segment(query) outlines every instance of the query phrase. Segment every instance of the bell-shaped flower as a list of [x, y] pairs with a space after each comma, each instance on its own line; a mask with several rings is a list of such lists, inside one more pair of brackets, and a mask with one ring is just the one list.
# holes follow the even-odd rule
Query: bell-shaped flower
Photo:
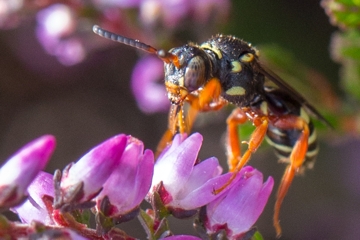
[[[151, 150], [144, 150], [144, 146], [142, 142], [134, 137], [128, 136], [127, 145], [119, 163], [104, 185], [102, 191], [97, 198], [97, 209], [103, 213], [106, 217], [122, 217], [137, 208], [142, 201], [144, 199], [150, 188], [153, 174], [154, 162], [154, 156]], [[108, 203], [104, 206], [103, 198], [108, 197]]]
[[45, 167], [55, 148], [56, 142], [54, 137], [50, 135], [46, 135], [34, 140], [26, 145], [13, 155], [0, 169], [0, 208], [11, 207], [15, 206], [25, 200], [27, 187], [28, 187], [40, 171]]
[[67, 167], [63, 172], [61, 180], [60, 189], [56, 191], [55, 195], [59, 192], [59, 196], [55, 196], [55, 209], [67, 204], [74, 205], [87, 202], [94, 198], [101, 191], [104, 184], [117, 166], [125, 148], [127, 140], [126, 135], [121, 134], [107, 140], [94, 148], [75, 163]]
[[206, 214], [203, 221], [208, 233], [212, 234], [216, 233], [224, 229], [229, 239], [238, 239], [248, 231], [250, 230], [262, 212], [266, 204], [273, 187], [273, 180], [270, 176], [264, 184], [263, 181], [263, 174], [250, 166], [246, 166], [238, 173], [241, 177], [229, 190], [228, 192], [210, 203], [206, 207]]
[[[50, 205], [51, 206], [54, 196], [54, 192], [53, 175], [45, 172], [40, 172], [33, 181], [30, 185], [27, 190], [29, 195], [27, 200], [22, 204], [11, 209], [13, 211], [18, 214], [19, 217], [23, 223], [30, 223], [35, 220], [46, 225], [54, 225], [54, 221], [52, 220], [51, 213], [47, 207]], [[48, 201], [48, 206], [45, 201]]]
[[[205, 205], [219, 197], [222, 194], [213, 194], [214, 190], [218, 189], [224, 185], [229, 179], [231, 174], [227, 174], [221, 175], [222, 169], [216, 158], [210, 158], [197, 164], [198, 157], [198, 153], [202, 144], [202, 137], [199, 133], [195, 133], [184, 140], [185, 136], [179, 134], [175, 136], [171, 146], [164, 150], [156, 162], [154, 168], [154, 175], [150, 192], [147, 199], [151, 200], [154, 193], [158, 193], [162, 202], [172, 214], [180, 213], [177, 217], [182, 217], [183, 210], [193, 210]], [[223, 190], [222, 193], [226, 192], [228, 188], [232, 186], [232, 182], [228, 187]]]

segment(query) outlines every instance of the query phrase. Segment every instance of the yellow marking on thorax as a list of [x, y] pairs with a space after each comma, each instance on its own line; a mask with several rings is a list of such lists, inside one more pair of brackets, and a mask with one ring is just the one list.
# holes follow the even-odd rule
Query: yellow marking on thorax
[[246, 91], [243, 87], [239, 86], [235, 86], [231, 88], [226, 91], [226, 94], [233, 96], [237, 96], [241, 95], [240, 96], [245, 94], [246, 92]]
[[254, 59], [254, 55], [251, 53], [247, 53], [245, 54], [240, 57], [240, 61], [245, 62], [250, 62]]
[[216, 54], [219, 59], [223, 58], [222, 57], [222, 54], [220, 50], [217, 48], [212, 46], [212, 45], [208, 43], [204, 43], [201, 45], [199, 46], [204, 49], [208, 49], [212, 51]]
[[242, 71], [242, 67], [239, 61], [232, 61], [231, 64], [232, 67], [231, 72], [233, 73], [237, 73]]

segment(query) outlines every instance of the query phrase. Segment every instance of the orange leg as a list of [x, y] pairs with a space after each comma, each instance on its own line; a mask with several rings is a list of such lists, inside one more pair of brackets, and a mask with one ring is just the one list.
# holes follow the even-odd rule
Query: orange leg
[[199, 90], [194, 94], [190, 94], [186, 96], [185, 101], [189, 102], [190, 106], [186, 115], [184, 112], [184, 108], [183, 104], [177, 105], [172, 105], [169, 114], [168, 129], [163, 136], [159, 143], [157, 147], [156, 157], [160, 154], [167, 145], [167, 144], [171, 142], [174, 135], [178, 130], [181, 133], [190, 133], [193, 125], [196, 119], [198, 112], [213, 111], [221, 109], [226, 103], [224, 100], [220, 100], [219, 98], [221, 91], [221, 86], [219, 80], [215, 78], [209, 80], [203, 89]]
[[226, 147], [227, 145], [227, 157], [228, 161], [229, 171], [233, 171], [236, 167], [237, 166], [241, 156], [240, 138], [238, 132], [238, 125], [243, 123], [246, 122], [247, 118], [244, 112], [239, 108], [235, 108], [227, 119], [227, 134], [228, 132]]
[[[242, 168], [249, 160], [251, 156], [257, 149], [261, 144], [266, 134], [268, 126], [268, 119], [265, 115], [264, 117], [254, 117], [253, 122], [256, 127], [255, 131], [252, 134], [248, 143], [248, 148], [242, 157], [233, 155], [235, 160], [236, 164], [231, 171], [233, 173], [227, 183], [226, 183], [220, 188], [214, 191], [215, 194], [218, 194], [228, 186], [229, 186], [238, 173]], [[236, 137], [238, 137], [238, 134], [233, 133], [229, 133], [229, 136]], [[236, 152], [237, 150], [240, 155], [240, 150], [239, 146], [234, 148]], [[231, 139], [230, 138], [229, 142], [234, 142], [239, 140]], [[237, 131], [236, 127], [229, 130], [236, 131]]]
[[[198, 102], [199, 109], [207, 111], [205, 110], [209, 107], [211, 102], [215, 102], [218, 100], [221, 93], [221, 86], [219, 80], [216, 78], [211, 78], [206, 84], [202, 90], [200, 90], [198, 100], [199, 104]], [[210, 109], [213, 110], [213, 108]]]
[[171, 105], [168, 118], [168, 128], [163, 135], [159, 143], [158, 143], [155, 155], [155, 160], [170, 142], [171, 143], [173, 137], [176, 132], [178, 122], [176, 121], [178, 120], [177, 117], [179, 111], [182, 111], [183, 106], [179, 105]]
[[205, 85], [203, 89], [199, 90], [195, 96], [195, 94], [191, 94], [187, 96], [186, 101], [190, 103], [190, 107], [187, 113], [187, 121], [186, 121], [188, 128], [189, 133], [196, 119], [198, 112], [215, 111], [221, 109], [227, 102], [219, 97], [221, 93], [221, 86], [219, 80], [215, 78], [213, 78]]
[[280, 128], [287, 129], [298, 129], [302, 131], [300, 136], [295, 145], [290, 155], [290, 163], [287, 167], [285, 171], [278, 190], [276, 202], [274, 208], [274, 212], [273, 223], [276, 231], [277, 237], [280, 237], [282, 232], [280, 224], [279, 215], [282, 202], [287, 193], [295, 175], [301, 168], [305, 159], [306, 154], [308, 147], [309, 128], [306, 122], [302, 119], [298, 117], [294, 116], [288, 116], [290, 117], [282, 118], [274, 122], [274, 125]]

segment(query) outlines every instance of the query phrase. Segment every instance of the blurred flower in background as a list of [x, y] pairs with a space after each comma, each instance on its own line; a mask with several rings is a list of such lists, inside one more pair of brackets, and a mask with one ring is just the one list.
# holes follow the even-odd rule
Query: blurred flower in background
[[39, 41], [48, 53], [57, 57], [60, 62], [65, 65], [73, 65], [82, 61], [85, 57], [86, 51], [80, 38], [76, 35], [77, 19], [73, 10], [69, 6], [62, 4], [55, 4], [41, 10], [37, 14], [37, 23], [36, 34]]
[[135, 67], [134, 66], [131, 82], [133, 94], [137, 101], [139, 107], [143, 112], [148, 113], [152, 113], [157, 112], [166, 111], [170, 108], [170, 103], [168, 99], [166, 90], [164, 87], [163, 80], [164, 76], [163, 63], [161, 60], [154, 56], [146, 56], [138, 61]]
[[17, 14], [18, 10], [19, 12], [23, 6], [23, 0], [0, 0], [0, 27], [5, 29], [15, 27], [19, 22], [19, 18]]

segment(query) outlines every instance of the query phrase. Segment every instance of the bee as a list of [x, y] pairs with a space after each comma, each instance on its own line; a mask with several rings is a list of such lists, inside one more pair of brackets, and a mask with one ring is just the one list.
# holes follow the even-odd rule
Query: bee
[[[287, 165], [277, 193], [273, 222], [278, 237], [282, 232], [279, 220], [280, 207], [296, 174], [313, 167], [318, 148], [315, 129], [310, 115], [330, 126], [326, 119], [293, 88], [259, 61], [259, 51], [250, 44], [234, 36], [216, 35], [200, 45], [193, 43], [189, 43], [183, 46], [174, 48], [168, 51], [160, 50], [136, 40], [118, 35], [95, 26], [92, 31], [101, 36], [131, 46], [156, 55], [164, 61], [165, 85], [171, 105], [169, 116], [169, 126], [159, 145], [159, 150], [163, 149], [166, 144], [172, 140], [173, 135], [177, 132], [183, 133], [189, 132], [198, 112], [215, 111], [229, 104], [235, 105], [234, 109], [227, 119], [227, 132], [226, 149], [229, 171], [233, 173], [229, 181], [213, 193], [217, 194], [227, 187], [261, 144], [265, 138], [275, 150], [277, 154]], [[247, 143], [247, 149], [242, 155], [240, 147], [240, 137], [238, 133], [238, 126], [250, 120], [256, 126]], [[185, 114], [184, 103], [188, 103], [190, 107]]]

